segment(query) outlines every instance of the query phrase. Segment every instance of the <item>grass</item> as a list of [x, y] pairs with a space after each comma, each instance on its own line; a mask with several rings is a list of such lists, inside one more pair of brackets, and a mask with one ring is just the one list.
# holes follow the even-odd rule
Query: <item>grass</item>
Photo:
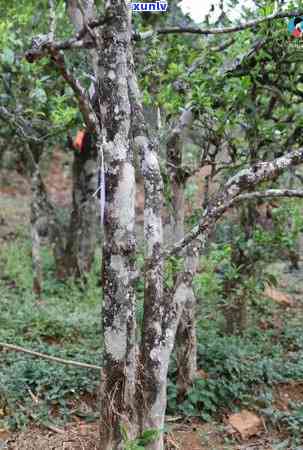
[[[282, 384], [303, 382], [303, 340], [302, 329], [303, 309], [300, 302], [296, 310], [282, 310], [280, 306], [267, 302], [257, 300], [251, 306], [249, 326], [243, 336], [225, 336], [222, 325], [223, 321], [214, 298], [203, 298], [200, 305], [198, 328], [198, 365], [207, 375], [206, 379], [198, 378], [181, 406], [176, 403], [175, 369], [174, 360], [171, 365], [168, 394], [168, 414], [181, 414], [187, 417], [198, 417], [206, 421], [220, 421], [223, 414], [247, 408], [255, 411], [267, 420], [268, 426], [282, 433], [276, 448], [285, 441], [295, 449], [302, 439], [303, 419], [303, 397], [290, 402], [287, 409], [283, 411], [277, 406], [275, 388]], [[32, 291], [32, 276], [30, 250], [30, 243], [21, 232], [14, 241], [2, 246], [0, 258], [0, 299], [1, 305], [0, 328], [0, 341], [14, 344], [64, 358], [100, 365], [101, 357], [101, 289], [99, 285], [99, 261], [97, 261], [85, 287], [72, 280], [66, 283], [58, 282], [54, 279], [53, 260], [47, 248], [43, 250], [44, 267], [46, 267], [43, 300], [37, 303]], [[34, 419], [37, 423], [61, 426], [77, 416], [87, 420], [95, 420], [97, 408], [96, 401], [100, 374], [94, 370], [77, 369], [32, 358], [24, 354], [2, 351], [0, 363], [0, 428], [20, 429], [25, 427]], [[142, 285], [138, 283], [138, 298], [142, 297]], [[283, 325], [276, 326], [276, 317], [281, 318]], [[266, 324], [265, 330], [259, 323]], [[138, 317], [142, 316], [141, 306]]]
[[[45, 289], [42, 302], [37, 302], [32, 292], [32, 277], [30, 253], [30, 242], [21, 240], [7, 244], [0, 258], [0, 267], [2, 267], [2, 275], [0, 279], [1, 306], [0, 327], [0, 341], [14, 344], [64, 358], [100, 365], [101, 355], [100, 349], [101, 345], [101, 289], [97, 284], [98, 274], [97, 262], [84, 289], [72, 280], [64, 284], [53, 280], [52, 260], [46, 249], [43, 256], [46, 269]], [[14, 428], [21, 427], [29, 422], [28, 411], [33, 411], [37, 421], [55, 421], [58, 425], [68, 421], [76, 399], [95, 397], [99, 380], [99, 373], [91, 370], [77, 369], [50, 363], [21, 354], [2, 351], [0, 363], [0, 409], [5, 410], [4, 425]]]

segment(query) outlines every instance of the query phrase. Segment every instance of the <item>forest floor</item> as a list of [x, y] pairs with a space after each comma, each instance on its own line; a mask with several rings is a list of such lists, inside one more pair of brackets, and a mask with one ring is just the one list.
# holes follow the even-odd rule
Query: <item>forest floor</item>
[[[271, 268], [279, 280], [275, 298], [258, 303], [247, 334], [243, 337], [226, 337], [220, 332], [220, 319], [216, 314], [214, 305], [203, 305], [203, 313], [213, 318], [213, 322], [200, 320], [202, 330], [199, 336], [199, 363], [202, 384], [213, 395], [207, 399], [200, 393], [198, 384], [183, 409], [176, 408], [173, 369], [169, 388], [166, 445], [167, 450], [303, 450], [303, 257], [299, 271], [289, 272], [286, 262], [275, 265]], [[100, 305], [100, 288], [98, 284], [98, 264], [84, 290], [74, 282], [65, 285], [54, 281], [51, 256], [46, 248], [44, 256], [46, 274], [44, 298], [38, 304], [31, 291], [32, 286], [29, 229], [30, 187], [24, 177], [11, 171], [1, 171], [0, 179], [0, 340], [62, 357], [99, 365]], [[92, 450], [98, 448], [97, 401], [98, 374], [53, 364], [0, 349], [0, 450]], [[65, 159], [56, 154], [46, 181], [53, 202], [63, 209], [70, 204], [70, 178], [64, 174]], [[248, 409], [261, 419], [261, 425], [254, 435], [243, 439], [229, 424], [229, 415]], [[201, 419], [201, 410], [209, 412], [207, 423]], [[291, 302], [280, 301], [286, 293]]]

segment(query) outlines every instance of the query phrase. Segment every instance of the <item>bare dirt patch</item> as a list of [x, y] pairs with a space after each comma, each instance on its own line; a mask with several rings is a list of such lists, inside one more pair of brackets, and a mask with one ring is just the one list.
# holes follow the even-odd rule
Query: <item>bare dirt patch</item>
[[31, 427], [28, 431], [20, 433], [8, 440], [6, 446], [7, 450], [99, 450], [98, 435], [98, 430], [97, 425], [78, 423], [80, 424], [68, 426], [62, 433], [56, 433], [42, 430], [37, 427]]

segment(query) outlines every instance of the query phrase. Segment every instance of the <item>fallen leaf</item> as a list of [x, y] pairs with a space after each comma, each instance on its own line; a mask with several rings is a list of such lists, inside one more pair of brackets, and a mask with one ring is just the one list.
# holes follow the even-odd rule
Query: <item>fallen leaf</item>
[[285, 306], [294, 306], [294, 302], [293, 298], [289, 295], [282, 292], [274, 288], [267, 286], [264, 292], [264, 295], [277, 303], [278, 303]]
[[242, 439], [246, 439], [251, 437], [255, 435], [263, 429], [263, 425], [262, 421], [258, 416], [251, 412], [246, 410], [244, 410], [239, 413], [231, 415], [228, 420], [228, 422], [240, 435]]

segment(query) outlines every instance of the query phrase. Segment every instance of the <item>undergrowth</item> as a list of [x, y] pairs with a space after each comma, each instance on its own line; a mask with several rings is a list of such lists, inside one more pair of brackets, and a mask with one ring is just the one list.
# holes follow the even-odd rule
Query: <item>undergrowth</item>
[[[181, 414], [187, 417], [198, 417], [206, 421], [221, 419], [222, 414], [247, 408], [263, 415], [268, 425], [288, 433], [288, 439], [278, 441], [277, 449], [284, 441], [296, 448], [302, 438], [303, 418], [303, 403], [291, 402], [287, 411], [282, 411], [276, 407], [275, 386], [284, 383], [294, 383], [303, 381], [303, 357], [302, 312], [299, 308], [294, 315], [292, 310], [281, 313], [279, 306], [255, 300], [250, 312], [252, 319], [245, 333], [237, 336], [229, 336], [224, 333], [223, 317], [215, 298], [217, 294], [214, 280], [208, 280], [211, 296], [201, 299], [199, 307], [198, 340], [198, 365], [205, 375], [197, 378], [185, 401], [177, 405], [176, 374], [174, 359], [171, 364], [168, 391], [168, 414]], [[99, 273], [100, 261], [97, 261], [85, 287], [72, 280], [66, 283], [55, 281], [52, 258], [46, 248], [43, 252], [45, 279], [42, 301], [37, 302], [32, 292], [32, 274], [29, 242], [20, 239], [6, 245], [0, 256], [0, 298], [1, 304], [0, 327], [0, 341], [14, 344], [59, 357], [97, 365], [101, 365], [101, 289], [99, 285]], [[96, 420], [99, 372], [56, 364], [20, 353], [15, 353], [2, 349], [0, 363], [0, 428], [18, 429], [27, 426], [30, 421], [61, 426], [75, 416], [88, 420]], [[138, 283], [138, 319], [142, 320], [142, 283]], [[283, 320], [283, 327], [275, 327], [275, 318], [279, 314]], [[143, 448], [140, 441], [128, 444], [130, 448]], [[268, 325], [264, 330], [259, 325], [261, 320]]]
[[[98, 260], [85, 286], [80, 285], [72, 280], [66, 283], [55, 281], [53, 274], [53, 260], [46, 248], [43, 252], [45, 275], [44, 289], [42, 301], [37, 302], [32, 292], [32, 274], [29, 242], [15, 241], [6, 246], [0, 257], [1, 274], [0, 279], [1, 310], [0, 321], [0, 341], [17, 345], [51, 355], [63, 358], [97, 365], [101, 364], [101, 311], [101, 289], [99, 285]], [[89, 419], [94, 416], [91, 407], [95, 405], [96, 395], [99, 379], [99, 372], [94, 370], [78, 368], [48, 362], [41, 359], [36, 359], [24, 354], [7, 351], [3, 349], [1, 353], [0, 366], [0, 425], [15, 429], [22, 427], [34, 420], [40, 423], [53, 423], [61, 425], [70, 420], [72, 414]]]
[[[210, 295], [200, 299], [199, 307], [198, 338], [198, 368], [202, 369], [185, 399], [181, 404], [177, 404], [176, 369], [174, 359], [171, 364], [170, 377], [168, 389], [168, 414], [181, 414], [187, 417], [198, 417], [206, 421], [220, 419], [224, 415], [247, 409], [254, 411], [263, 417], [269, 429], [276, 429], [283, 437], [286, 432], [287, 439], [278, 441], [277, 447], [284, 442], [286, 448], [294, 449], [298, 445], [303, 443], [303, 395], [298, 402], [289, 402], [287, 410], [281, 411], [277, 405], [275, 390], [276, 386], [283, 385], [297, 386], [303, 384], [303, 342], [302, 327], [303, 311], [299, 303], [295, 311], [292, 309], [286, 310], [262, 297], [255, 298], [249, 309], [251, 319], [245, 332], [240, 335], [226, 335], [224, 328], [224, 320], [220, 305], [220, 299]], [[210, 292], [214, 292], [215, 280], [207, 280], [211, 287]]]

